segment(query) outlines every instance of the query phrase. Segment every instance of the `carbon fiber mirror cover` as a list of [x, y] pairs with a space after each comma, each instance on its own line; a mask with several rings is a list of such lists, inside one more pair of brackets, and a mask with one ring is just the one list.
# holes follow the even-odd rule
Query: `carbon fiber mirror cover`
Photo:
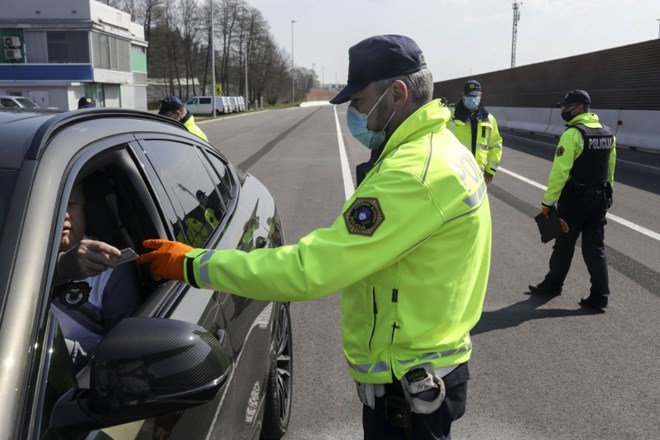
[[180, 408], [208, 402], [214, 398], [227, 377], [231, 366], [230, 359], [225, 353], [222, 342], [204, 328], [188, 322], [166, 319], [130, 317], [123, 320], [105, 336], [96, 349], [92, 358], [90, 403], [92, 408], [103, 413], [112, 413], [147, 404], [156, 404], [150, 406], [176, 407]]

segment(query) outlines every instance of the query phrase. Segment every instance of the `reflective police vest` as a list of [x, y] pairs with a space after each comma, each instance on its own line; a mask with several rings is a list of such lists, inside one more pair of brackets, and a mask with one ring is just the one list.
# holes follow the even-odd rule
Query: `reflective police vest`
[[455, 109], [448, 126], [450, 130], [467, 149], [470, 150], [482, 170], [491, 174], [495, 174], [500, 163], [502, 155], [502, 146], [503, 140], [499, 132], [496, 118], [481, 107], [479, 113], [473, 116], [476, 117], [473, 131], [472, 119], [469, 115], [466, 120], [461, 120], [461, 110]]
[[608, 169], [609, 159], [613, 144], [614, 137], [609, 127], [605, 126], [598, 128], [590, 128], [582, 124], [576, 124], [572, 126], [579, 130], [582, 135], [584, 142], [584, 147], [583, 151], [575, 161], [570, 173], [571, 178], [578, 184], [587, 185], [600, 185], [605, 183], [608, 178]]

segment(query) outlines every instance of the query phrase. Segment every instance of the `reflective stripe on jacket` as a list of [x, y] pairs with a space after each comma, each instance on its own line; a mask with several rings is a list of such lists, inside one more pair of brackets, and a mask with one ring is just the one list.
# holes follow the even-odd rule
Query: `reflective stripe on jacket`
[[[584, 141], [581, 133], [574, 125], [581, 124], [591, 128], [600, 128], [602, 126], [597, 115], [593, 113], [583, 113], [573, 118], [568, 124], [558, 143], [550, 173], [548, 179], [548, 186], [543, 198], [542, 205], [550, 207], [558, 201], [565, 184], [568, 180], [575, 161], [579, 157], [583, 150], [584, 146]], [[614, 138], [609, 158], [607, 181], [612, 185], [616, 160], [616, 139]]]
[[458, 119], [452, 118], [450, 123], [449, 128], [462, 144], [473, 153], [477, 162], [482, 170], [494, 175], [496, 172], [502, 157], [502, 146], [503, 140], [499, 132], [498, 126], [495, 118], [492, 114], [488, 114], [488, 120], [479, 120], [477, 123], [477, 130], [476, 143], [474, 150], [472, 144], [472, 128], [469, 120], [465, 122]]
[[483, 176], [472, 156], [445, 127], [451, 112], [437, 99], [427, 104], [406, 119], [391, 136], [382, 153], [332, 225], [312, 232], [295, 244], [272, 249], [256, 249], [248, 253], [236, 250], [211, 251], [196, 249], [187, 254], [184, 273], [189, 283], [263, 300], [296, 301], [325, 297], [342, 288], [342, 328], [344, 353], [354, 379], [366, 383], [391, 383], [393, 375], [399, 379], [411, 368], [429, 361], [435, 368], [457, 365], [467, 361], [471, 354], [470, 330], [480, 318], [488, 279], [492, 231], [489, 205]]

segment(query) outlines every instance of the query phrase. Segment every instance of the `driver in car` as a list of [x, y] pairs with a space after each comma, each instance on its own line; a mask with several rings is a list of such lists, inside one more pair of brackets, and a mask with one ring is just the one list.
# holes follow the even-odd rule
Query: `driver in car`
[[121, 254], [120, 250], [104, 242], [85, 237], [86, 220], [84, 210], [84, 196], [83, 185], [79, 183], [72, 190], [65, 215], [56, 268], [54, 296], [51, 306], [52, 313], [58, 320], [75, 366], [84, 365], [86, 354], [91, 354], [102, 337], [108, 331], [122, 319], [135, 311], [142, 301], [136, 270], [130, 264], [116, 265], [117, 259]]

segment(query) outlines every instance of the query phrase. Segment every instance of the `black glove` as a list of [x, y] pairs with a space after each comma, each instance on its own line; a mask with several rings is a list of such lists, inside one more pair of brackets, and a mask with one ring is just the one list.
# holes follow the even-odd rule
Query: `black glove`
[[612, 206], [613, 202], [613, 189], [610, 183], [606, 183], [605, 188], [605, 193], [607, 200], [607, 209], [608, 209]]

